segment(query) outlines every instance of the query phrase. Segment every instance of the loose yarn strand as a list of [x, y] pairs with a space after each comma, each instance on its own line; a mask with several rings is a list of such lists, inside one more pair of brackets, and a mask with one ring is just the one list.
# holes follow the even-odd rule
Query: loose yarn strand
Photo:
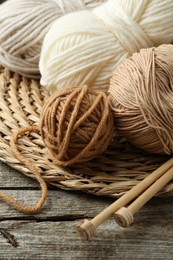
[[10, 195], [4, 194], [0, 194], [0, 199], [2, 199], [15, 208], [20, 212], [27, 214], [32, 214], [37, 212], [42, 208], [47, 196], [47, 186], [37, 167], [33, 165], [31, 161], [25, 158], [19, 151], [17, 147], [17, 142], [18, 136], [20, 136], [26, 133], [27, 132], [32, 132], [39, 133], [39, 129], [37, 127], [33, 126], [30, 126], [20, 130], [12, 136], [11, 141], [10, 139], [10, 144], [12, 151], [16, 157], [19, 161], [30, 169], [36, 178], [40, 185], [42, 193], [41, 197], [37, 203], [35, 205], [31, 206], [26, 206], [12, 198]]
[[29, 214], [38, 212], [42, 208], [47, 196], [47, 185], [40, 173], [39, 168], [34, 165], [31, 160], [26, 158], [19, 150], [17, 146], [18, 137], [23, 135], [28, 132], [32, 132], [40, 134], [50, 156], [50, 159], [60, 166], [68, 166], [72, 164], [90, 160], [94, 158], [106, 150], [113, 136], [114, 130], [113, 117], [106, 94], [94, 91], [87, 86], [82, 87], [66, 89], [62, 91], [59, 91], [49, 98], [45, 103], [42, 110], [39, 127], [35, 126], [29, 126], [17, 131], [17, 133], [13, 134], [10, 143], [11, 149], [17, 159], [31, 171], [39, 183], [41, 188], [42, 195], [38, 202], [32, 206], [26, 206], [12, 198], [10, 195], [4, 194], [0, 194], [0, 198], [4, 200], [18, 210], [18, 211]]

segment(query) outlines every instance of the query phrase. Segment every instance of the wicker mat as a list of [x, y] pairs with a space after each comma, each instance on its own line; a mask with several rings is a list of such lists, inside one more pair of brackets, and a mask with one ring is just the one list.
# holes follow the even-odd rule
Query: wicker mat
[[[52, 162], [48, 156], [47, 150], [44, 145], [40, 136], [34, 133], [29, 135], [24, 136], [19, 139], [19, 145], [20, 151], [36, 165], [40, 170], [46, 182], [63, 189], [80, 190], [94, 194], [118, 197], [130, 189], [169, 158], [166, 156], [152, 155], [135, 148], [124, 139], [116, 136], [105, 153], [91, 161], [80, 164], [76, 164], [71, 167], [65, 168], [59, 167]], [[12, 133], [19, 129], [33, 124], [38, 126], [40, 113], [44, 102], [49, 96], [45, 89], [41, 88], [37, 81], [24, 78], [15, 73], [11, 72], [7, 68], [0, 67], [0, 160], [30, 177], [34, 178], [33, 174], [14, 157], [11, 151], [9, 143]], [[173, 183], [169, 183], [158, 195], [173, 195]]]

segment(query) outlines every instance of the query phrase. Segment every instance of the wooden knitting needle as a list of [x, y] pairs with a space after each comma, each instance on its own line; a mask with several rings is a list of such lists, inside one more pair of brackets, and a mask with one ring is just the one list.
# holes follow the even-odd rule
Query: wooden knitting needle
[[104, 210], [91, 220], [90, 221], [86, 219], [82, 220], [77, 226], [76, 228], [78, 233], [82, 239], [83, 240], [88, 240], [92, 237], [95, 236], [96, 228], [106, 221], [108, 219], [118, 210], [126, 205], [137, 196], [140, 194], [156, 181], [159, 178], [172, 167], [173, 167], [173, 158], [169, 160], [157, 169], [151, 174], [142, 181], [140, 182], [125, 194], [113, 203], [108, 207], [104, 209]]
[[130, 226], [133, 222], [133, 216], [139, 209], [143, 207], [145, 203], [146, 203], [170, 181], [173, 179], [173, 167], [172, 167], [167, 171], [154, 183], [131, 204], [126, 208], [127, 207], [123, 207], [121, 208], [116, 212], [114, 214], [115, 221], [121, 226], [124, 227]]

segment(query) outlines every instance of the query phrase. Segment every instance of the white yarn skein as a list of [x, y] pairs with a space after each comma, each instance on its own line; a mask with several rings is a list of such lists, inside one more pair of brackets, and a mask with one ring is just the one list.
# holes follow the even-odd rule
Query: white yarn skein
[[40, 54], [43, 40], [52, 23], [58, 18], [67, 13], [88, 8], [92, 8], [100, 4], [104, 0], [34, 0], [8, 0], [0, 6], [0, 63], [5, 66], [14, 71], [29, 77], [35, 78], [40, 77], [39, 67], [38, 63], [39, 63]]
[[169, 0], [165, 1], [161, 0], [109, 0], [100, 6], [90, 11], [81, 11], [66, 15], [53, 23], [44, 40], [40, 60], [41, 84], [47, 87], [51, 94], [57, 89], [61, 89], [70, 86], [78, 86], [87, 84], [97, 90], [106, 92], [109, 86], [109, 82], [111, 75], [117, 64], [133, 53], [138, 52], [141, 48], [145, 48], [171, 42], [173, 38], [173, 1]]

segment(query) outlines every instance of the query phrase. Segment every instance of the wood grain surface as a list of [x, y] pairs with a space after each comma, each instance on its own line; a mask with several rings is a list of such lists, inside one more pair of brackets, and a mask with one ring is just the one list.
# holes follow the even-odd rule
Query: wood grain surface
[[[47, 200], [44, 209], [38, 214], [33, 216], [29, 216], [19, 213], [2, 201], [0, 201], [0, 259], [47, 259], [45, 260], [54, 259], [84, 259], [88, 260], [97, 259], [168, 259], [173, 259], [173, 201], [172, 197], [162, 198], [153, 198], [135, 217], [135, 224], [131, 227], [125, 229], [120, 227], [114, 222], [113, 218], [98, 228], [97, 236], [90, 241], [84, 243], [77, 235], [75, 229], [77, 223], [84, 218], [92, 218], [104, 208], [114, 201], [110, 198], [98, 197], [79, 192], [63, 191], [50, 186]], [[35, 181], [8, 167], [8, 166], [0, 162], [0, 192], [5, 192], [12, 195], [15, 198], [28, 204], [31, 204], [39, 198], [40, 194], [39, 187]]]

